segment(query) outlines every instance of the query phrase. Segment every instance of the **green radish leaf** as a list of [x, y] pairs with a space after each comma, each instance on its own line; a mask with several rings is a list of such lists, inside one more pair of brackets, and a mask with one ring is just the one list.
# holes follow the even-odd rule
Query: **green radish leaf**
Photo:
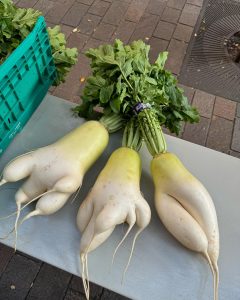
[[182, 112], [188, 117], [190, 117], [187, 119], [191, 122], [198, 122], [199, 120], [199, 116], [197, 110], [193, 108], [193, 109]]
[[135, 58], [133, 61], [133, 66], [134, 70], [138, 72], [143, 73], [145, 72], [145, 62], [144, 58], [140, 57], [139, 58]]
[[101, 103], [105, 103], [109, 102], [110, 99], [112, 95], [114, 87], [114, 84], [113, 84], [109, 86], [102, 87], [100, 91], [100, 101]]
[[127, 77], [131, 74], [133, 70], [132, 65], [132, 59], [128, 59], [130, 60], [127, 60], [122, 68], [123, 75], [126, 77]]
[[123, 87], [120, 97], [119, 96], [120, 103], [122, 103], [127, 94], [127, 91], [126, 86], [123, 86]]
[[105, 56], [107, 57], [103, 57], [102, 60], [103, 62], [111, 65], [116, 65], [117, 63], [117, 62], [114, 58], [110, 56]]
[[[115, 73], [119, 73], [119, 67], [117, 67], [119, 66], [115, 67], [108, 71], [106, 73], [108, 77], [108, 78], [112, 78], [113, 76], [118, 75]], [[115, 77], [114, 78], [115, 80]]]
[[117, 52], [125, 52], [124, 45], [123, 47], [123, 42], [121, 40], [117, 39], [116, 39], [114, 43], [115, 52], [117, 49]]
[[171, 86], [171, 87], [168, 88], [168, 96], [173, 105], [177, 105], [176, 106], [178, 105], [177, 101], [177, 97], [175, 92], [175, 88]]
[[174, 110], [173, 113], [176, 118], [180, 120], [183, 120], [183, 118], [181, 114], [179, 112]]
[[110, 45], [103, 45], [103, 51], [104, 55], [111, 57], [113, 57], [114, 60], [114, 54], [113, 47]]
[[117, 94], [120, 94], [122, 89], [122, 85], [121, 81], [122, 77], [121, 74], [118, 78], [117, 85], [116, 83], [116, 88]]
[[168, 52], [163, 52], [159, 53], [158, 57], [155, 63], [160, 69], [163, 69], [168, 57]]
[[113, 112], [115, 113], [119, 113], [121, 105], [121, 101], [120, 98], [116, 98], [110, 101], [110, 107], [111, 107]]
[[153, 78], [147, 76], [145, 79], [147, 82], [153, 85], [157, 85], [157, 81]]
[[124, 114], [124, 112], [126, 112], [127, 107], [128, 109], [129, 103], [127, 102], [126, 101], [123, 105], [122, 109]]
[[90, 84], [101, 88], [102, 87], [105, 85], [106, 81], [105, 79], [104, 79], [100, 76], [95, 76], [97, 77], [91, 76], [87, 78], [87, 82]]
[[156, 112], [159, 122], [161, 125], [165, 123], [166, 121], [166, 116], [160, 111], [162, 110], [157, 110]]

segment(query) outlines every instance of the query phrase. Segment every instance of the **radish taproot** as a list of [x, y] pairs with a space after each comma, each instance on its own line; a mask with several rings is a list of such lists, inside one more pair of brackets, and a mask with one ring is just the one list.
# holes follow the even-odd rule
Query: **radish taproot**
[[[150, 221], [151, 215], [150, 207], [147, 202], [143, 197], [140, 190], [141, 164], [140, 156], [136, 150], [139, 146], [138, 138], [131, 131], [128, 137], [125, 129], [123, 143], [123, 147], [119, 148], [112, 153], [105, 166], [99, 175], [94, 185], [85, 199], [80, 206], [77, 217], [77, 224], [80, 231], [82, 233], [80, 245], [80, 254], [82, 265], [82, 277], [87, 299], [89, 299], [89, 286], [88, 277], [87, 256], [90, 251], [92, 251], [102, 244], [111, 234], [116, 226], [126, 222], [129, 226], [127, 231], [115, 250], [113, 257], [118, 249], [136, 223], [138, 230], [133, 241], [131, 253], [124, 272], [124, 275], [129, 265], [137, 236], [146, 228]], [[130, 148], [130, 143], [135, 144], [135, 147]], [[132, 130], [132, 123], [130, 127]]]
[[143, 115], [138, 116], [139, 125], [148, 150], [153, 158], [151, 162], [151, 171], [155, 187], [155, 204], [159, 217], [168, 230], [186, 247], [193, 251], [200, 252], [207, 260], [213, 274], [214, 292], [214, 300], [218, 299], [219, 272], [217, 263], [219, 255], [219, 233], [217, 216], [214, 204], [211, 197], [205, 188], [183, 165], [176, 155], [167, 152], [167, 145], [160, 125], [157, 119], [156, 113], [153, 109], [145, 110]]
[[155, 187], [155, 203], [156, 209], [161, 220], [166, 227], [176, 239], [186, 247], [194, 251], [199, 252], [207, 259], [213, 274], [214, 280], [214, 299], [218, 299], [218, 269], [217, 262], [219, 254], [219, 232], [216, 211], [211, 197], [203, 185], [186, 169], [178, 158], [173, 153], [162, 153], [152, 159], [151, 166], [151, 171]]
[[27, 179], [16, 193], [15, 198], [17, 207], [15, 227], [15, 231], [17, 234], [18, 221], [22, 205], [28, 203], [38, 200], [35, 209], [24, 217], [21, 223], [33, 216], [40, 215], [49, 215], [54, 213], [63, 207], [71, 195], [77, 191], [81, 186], [84, 175], [91, 166], [102, 153], [108, 144], [109, 136], [108, 132], [104, 126], [98, 121], [89, 121], [76, 128], [54, 143], [22, 155], [14, 159], [4, 168], [0, 185], [10, 182], [14, 182], [28, 177]]

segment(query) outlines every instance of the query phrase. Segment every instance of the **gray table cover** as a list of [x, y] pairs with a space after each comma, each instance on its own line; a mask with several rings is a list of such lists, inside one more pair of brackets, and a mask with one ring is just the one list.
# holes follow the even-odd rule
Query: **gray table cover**
[[[143, 170], [141, 188], [152, 209], [152, 219], [149, 226], [138, 239], [132, 261], [123, 284], [121, 284], [121, 277], [129, 255], [134, 231], [119, 250], [112, 268], [111, 263], [113, 251], [125, 232], [126, 226], [120, 225], [103, 245], [89, 255], [89, 268], [90, 280], [96, 283], [133, 299], [144, 300], [204, 300], [213, 299], [212, 278], [210, 270], [205, 260], [199, 255], [183, 248], [163, 227], [156, 214], [153, 204], [153, 186], [149, 170], [150, 157], [144, 148], [141, 152], [143, 164]], [[240, 300], [240, 294], [240, 163], [239, 159], [166, 135], [169, 150], [175, 152], [183, 162], [203, 183], [213, 197], [218, 216], [221, 241], [219, 263], [220, 277], [219, 300]], [[76, 275], [80, 275], [79, 245], [81, 236], [76, 226], [76, 216], [78, 208], [113, 149], [121, 145], [120, 134], [113, 134], [111, 138], [108, 148], [97, 162], [86, 175], [82, 188], [74, 204], [69, 203], [57, 213], [51, 216], [33, 217], [19, 228], [18, 249], [23, 252]], [[22, 132], [18, 135], [4, 154], [0, 157], [0, 171], [5, 164], [15, 156], [35, 148], [49, 144], [84, 121], [73, 117], [70, 109], [73, 104], [52, 96], [47, 95]], [[0, 207], [1, 217], [15, 211], [14, 194], [20, 183], [0, 187]], [[1, 237], [13, 226], [14, 218], [6, 220], [1, 220], [0, 235]], [[14, 238], [2, 241], [8, 245], [13, 246]], [[33, 209], [34, 204], [24, 210], [23, 215]]]

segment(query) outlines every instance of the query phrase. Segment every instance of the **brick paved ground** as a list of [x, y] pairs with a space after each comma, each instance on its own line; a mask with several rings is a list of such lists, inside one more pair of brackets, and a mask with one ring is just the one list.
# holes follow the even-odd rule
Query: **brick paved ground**
[[[79, 60], [77, 64], [71, 71], [66, 82], [60, 86], [50, 91], [55, 95], [74, 102], [80, 102], [79, 94], [84, 85], [80, 82], [80, 77], [86, 77], [90, 72], [88, 59], [82, 54], [88, 47], [95, 47], [103, 43], [112, 41], [117, 37], [127, 43], [136, 39], [142, 39], [151, 45], [150, 57], [152, 61], [156, 58], [159, 51], [167, 50], [171, 53], [166, 66], [177, 76], [179, 74], [191, 35], [194, 34], [194, 27], [201, 9], [203, 0], [75, 0], [21, 0], [14, 2], [21, 7], [33, 7], [44, 12], [48, 25], [62, 24], [62, 29], [66, 35], [70, 46], [76, 46], [79, 50]], [[46, 299], [57, 300], [64, 299], [71, 300], [84, 299], [82, 283], [79, 278], [20, 253], [13, 254], [11, 249], [0, 244], [0, 299]], [[240, 104], [188, 87], [183, 86], [189, 99], [199, 110], [202, 120], [197, 124], [192, 125], [186, 124], [182, 131], [181, 138], [240, 158]], [[92, 285], [92, 299], [125, 299], [123, 297], [97, 286]], [[77, 32], [72, 32], [75, 27], [79, 28]]]

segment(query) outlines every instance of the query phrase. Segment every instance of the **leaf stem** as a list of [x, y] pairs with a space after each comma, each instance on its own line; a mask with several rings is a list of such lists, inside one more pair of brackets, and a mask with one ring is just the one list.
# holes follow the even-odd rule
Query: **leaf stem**
[[140, 149], [142, 145], [142, 138], [140, 132], [139, 126], [137, 126], [136, 121], [137, 120], [131, 119], [126, 125], [124, 130], [122, 142], [122, 146], [130, 148], [138, 152]]
[[117, 131], [121, 129], [124, 125], [124, 120], [120, 115], [113, 113], [108, 115], [104, 115], [100, 118], [99, 122], [106, 128], [109, 133], [112, 133]]
[[[161, 153], [165, 153], [167, 151], [167, 147], [166, 143], [161, 127], [159, 123], [156, 115], [153, 109], [144, 109], [143, 111], [138, 114], [138, 120], [140, 127], [142, 135], [146, 143], [146, 145], [149, 151], [153, 157]], [[130, 89], [134, 92], [134, 89], [122, 70], [120, 65], [119, 64], [119, 68], [124, 79], [128, 85]], [[136, 93], [136, 99], [133, 99], [137, 102], [135, 103], [141, 102], [141, 101], [138, 95]]]

